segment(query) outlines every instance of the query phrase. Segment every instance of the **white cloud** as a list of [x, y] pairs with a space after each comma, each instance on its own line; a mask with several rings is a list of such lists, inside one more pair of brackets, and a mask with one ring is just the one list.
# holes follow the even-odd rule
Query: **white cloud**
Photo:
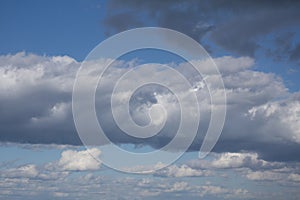
[[295, 174], [293, 173], [288, 176], [288, 180], [290, 180], [296, 182], [300, 182], [300, 174]]
[[25, 178], [34, 178], [38, 176], [39, 174], [39, 172], [36, 166], [32, 164], [28, 165], [21, 166], [17, 168], [10, 169], [6, 171], [4, 176], [12, 178], [22, 177]]
[[[58, 163], [59, 167], [60, 167], [64, 170], [77, 171], [94, 170], [98, 170], [100, 168], [101, 164], [99, 157], [101, 153], [100, 149], [95, 148], [91, 148], [93, 149], [83, 150], [84, 151], [67, 150], [62, 152], [61, 157]], [[95, 158], [92, 156], [96, 156]]]
[[211, 174], [212, 173], [206, 170], [201, 170], [193, 169], [186, 165], [176, 166], [177, 165], [172, 165], [160, 170], [155, 172], [154, 175], [158, 176], [167, 177], [192, 177], [203, 176], [207, 176]]
[[175, 182], [171, 187], [166, 190], [166, 192], [175, 192], [188, 191], [190, 188], [188, 183], [186, 182]]
[[62, 91], [69, 91], [72, 87], [76, 71], [80, 65], [74, 59], [67, 56], [58, 56], [50, 57], [40, 56], [32, 54], [27, 54], [22, 52], [14, 55], [0, 56], [0, 74], [2, 78], [0, 80], [0, 98], [4, 96], [11, 95], [19, 95], [23, 93], [37, 88], [40, 86], [45, 87], [49, 86], [53, 87], [57, 90]]
[[192, 160], [187, 162], [189, 167], [193, 169], [205, 169], [214, 170], [214, 173], [218, 174], [220, 172], [224, 173], [228, 179], [228, 174], [233, 170], [241, 176], [246, 178], [252, 181], [272, 181], [278, 183], [289, 185], [297, 184], [300, 180], [300, 175], [298, 174], [300, 166], [298, 161], [292, 164], [284, 162], [266, 161], [258, 157], [258, 153], [231, 153], [227, 152], [218, 154], [214, 153], [207, 159], [203, 160]]
[[[300, 101], [294, 98], [290, 100], [281, 102], [269, 102], [263, 105], [251, 108], [249, 111], [249, 116], [250, 114], [252, 120], [265, 120], [265, 123], [257, 131], [260, 133], [272, 133], [277, 139], [288, 140], [292, 142], [296, 142], [300, 144]], [[296, 96], [298, 95], [293, 95]]]
[[53, 196], [57, 197], [61, 197], [59, 198], [63, 197], [67, 197], [70, 195], [67, 193], [59, 192], [55, 192], [54, 191]]
[[207, 194], [212, 194], [216, 195], [217, 194], [221, 194], [228, 193], [229, 191], [228, 189], [224, 188], [223, 188], [219, 186], [205, 185], [207, 186], [204, 186], [200, 187], [204, 190], [201, 192], [201, 196], [203, 196]]
[[66, 176], [70, 174], [67, 172], [56, 171], [48, 170], [47, 169], [43, 167], [39, 167], [33, 164], [27, 164], [29, 165], [25, 165], [14, 168], [7, 169], [2, 171], [0, 177], [8, 178], [13, 179], [17, 178], [24, 179], [30, 179], [49, 180], [53, 180], [62, 179], [66, 177]]
[[246, 176], [248, 179], [258, 181], [275, 181], [282, 180], [284, 176], [284, 174], [274, 172], [270, 171], [256, 171], [254, 172], [249, 172]]
[[257, 169], [280, 168], [286, 165], [283, 164], [285, 163], [273, 162], [268, 162], [264, 160], [259, 158], [257, 153], [235, 153], [225, 152], [227, 153], [212, 154], [213, 159], [208, 161], [206, 160], [195, 160], [189, 161], [189, 166], [194, 167], [192, 168], [213, 169], [224, 169], [229, 168], [227, 169], [238, 168], [244, 168]]

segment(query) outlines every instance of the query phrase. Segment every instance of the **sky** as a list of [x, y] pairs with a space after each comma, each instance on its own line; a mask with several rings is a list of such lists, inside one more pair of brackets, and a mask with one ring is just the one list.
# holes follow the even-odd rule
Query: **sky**
[[[221, 199], [299, 199], [300, 172], [300, 3], [296, 1], [213, 1], [157, 1], [115, 0], [35, 1], [0, 0], [0, 200], [26, 199]], [[190, 46], [175, 37], [157, 36], [157, 41], [145, 33], [100, 50], [99, 44], [121, 32], [144, 27], [158, 27], [171, 29], [185, 34], [204, 47], [203, 56], [191, 62], [200, 67], [203, 74], [199, 75], [189, 60], [170, 52], [150, 48], [132, 51], [115, 59], [103, 56], [118, 51], [127, 45], [134, 46], [140, 41], [165, 46], [172, 46], [176, 52], [184, 52]], [[83, 135], [94, 131], [89, 111], [84, 106], [88, 100], [91, 83], [96, 83], [94, 104], [96, 117], [109, 142], [124, 150], [137, 154], [160, 151], [158, 155], [139, 162], [112, 150], [106, 139], [95, 140], [91, 137], [87, 148]], [[220, 137], [211, 152], [201, 160], [198, 155], [201, 144], [205, 143], [205, 136], [214, 112], [219, 122], [215, 127], [223, 123], [221, 115], [225, 108], [226, 114]], [[74, 107], [74, 85], [82, 79], [76, 102], [84, 107]], [[134, 86], [152, 80], [166, 85], [148, 84], [133, 90]], [[167, 158], [179, 152], [184, 153], [181, 157], [171, 162]], [[193, 137], [193, 128], [198, 125], [193, 141], [184, 149], [189, 137]], [[85, 132], [79, 131], [75, 119], [80, 119]], [[160, 129], [159, 134], [149, 137], [147, 130], [151, 131]], [[181, 119], [185, 122], [184, 131], [180, 132]], [[90, 58], [101, 51], [96, 60]], [[100, 82], [96, 74], [103, 72]], [[83, 73], [82, 77], [75, 77], [78, 72]], [[173, 143], [179, 132], [179, 141]], [[218, 68], [219, 73], [214, 72], [214, 65]], [[222, 100], [226, 91], [226, 103]], [[174, 145], [159, 151], [171, 143]], [[128, 101], [128, 109], [123, 105]], [[131, 126], [132, 121], [139, 126]], [[137, 137], [127, 132], [137, 133]], [[200, 119], [196, 118], [199, 109]], [[187, 89], [185, 83], [192, 87]], [[224, 85], [220, 85], [220, 77]], [[116, 164], [108, 165], [109, 161]]]

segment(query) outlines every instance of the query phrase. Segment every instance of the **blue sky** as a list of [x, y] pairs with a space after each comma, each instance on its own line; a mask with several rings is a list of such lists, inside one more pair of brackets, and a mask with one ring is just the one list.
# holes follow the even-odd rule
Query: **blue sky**
[[83, 60], [90, 50], [101, 41], [105, 39], [105, 31], [100, 22], [105, 14], [103, 6], [103, 2], [91, 1], [77, 1], [73, 2], [65, 1], [54, 1], [50, 2], [46, 1], [30, 1], [26, 2], [12, 1], [3, 1], [1, 4], [1, 54], [14, 53], [22, 51], [30, 52], [42, 55], [69, 55], [78, 60]]
[[[300, 25], [299, 2], [243, 1], [148, 1], [122, 0], [99, 1], [93, 0], [55, 1], [30, 1], [2, 0], [0, 4], [0, 185], [0, 199], [184, 199], [299, 199], [300, 169], [300, 78]], [[158, 136], [145, 140], [124, 136], [122, 130], [113, 122], [107, 97], [118, 79], [128, 70], [142, 64], [153, 63], [168, 64], [185, 76], [196, 90], [200, 103], [201, 117], [200, 126], [195, 140], [183, 157], [165, 168], [159, 169], [163, 162], [148, 166], [137, 163], [128, 163], [122, 158], [115, 158], [125, 171], [146, 171], [160, 169], [148, 174], [134, 174], [120, 172], [109, 168], [101, 161], [104, 151], [92, 147], [89, 152], [82, 146], [75, 127], [72, 114], [72, 91], [76, 73], [84, 59], [98, 44], [113, 35], [126, 30], [148, 26], [155, 26], [173, 29], [189, 36], [201, 44], [214, 60], [219, 68], [227, 96], [227, 114], [222, 134], [212, 153], [203, 160], [198, 159], [198, 151], [209, 122], [210, 116], [207, 86], [202, 86], [204, 79], [198, 77], [185, 60], [171, 53], [150, 49], [131, 52], [117, 59], [104, 76], [103, 87], [99, 83], [96, 95], [97, 116], [111, 140], [122, 148], [136, 153], [155, 150], [168, 143], [174, 135], [174, 129], [178, 126], [179, 106], [173, 94], [163, 88], [155, 87], [142, 88], [131, 101], [132, 108], [131, 112], [134, 122], [148, 122], [149, 117], [144, 111], [158, 104], [163, 105], [170, 114], [166, 126]], [[154, 76], [163, 81], [167, 80], [183, 93], [188, 92], [178, 85], [179, 80], [164, 71], [149, 65], [149, 77]], [[143, 80], [143, 76], [133, 80], [127, 80], [123, 83], [126, 87]], [[208, 77], [211, 81], [214, 94], [218, 94], [219, 88], [215, 87], [213, 75]], [[202, 64], [209, 75], [210, 64]], [[175, 43], [179, 41], [168, 38], [165, 42]], [[99, 62], [100, 69], [104, 66], [105, 60]], [[193, 105], [187, 101], [186, 105], [193, 109]], [[179, 143], [175, 151], [182, 149]], [[116, 97], [123, 99], [123, 93]], [[191, 124], [196, 119], [191, 117]], [[162, 114], [158, 112], [158, 120]]]

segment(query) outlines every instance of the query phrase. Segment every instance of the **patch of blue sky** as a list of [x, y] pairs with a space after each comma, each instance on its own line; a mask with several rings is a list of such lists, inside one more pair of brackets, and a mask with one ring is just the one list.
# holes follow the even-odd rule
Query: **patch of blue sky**
[[51, 148], [43, 148], [39, 147], [38, 149], [30, 148], [25, 148], [20, 145], [16, 144], [10, 144], [8, 145], [4, 145], [0, 146], [0, 163], [3, 162], [9, 162], [14, 165], [35, 164], [42, 164], [54, 161], [54, 160], [58, 160], [62, 151], [61, 149]]

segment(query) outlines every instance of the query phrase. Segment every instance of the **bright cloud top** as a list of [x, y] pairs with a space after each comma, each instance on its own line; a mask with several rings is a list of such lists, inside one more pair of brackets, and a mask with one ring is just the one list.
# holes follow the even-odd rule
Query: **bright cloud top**
[[[100, 168], [101, 164], [99, 161], [99, 157], [101, 153], [98, 149], [94, 148], [88, 150], [82, 151], [67, 150], [63, 152], [62, 151], [61, 157], [58, 163], [58, 166], [62, 168], [63, 170], [78, 171], [92, 170], [96, 170]], [[97, 158], [92, 157], [97, 155]]]

